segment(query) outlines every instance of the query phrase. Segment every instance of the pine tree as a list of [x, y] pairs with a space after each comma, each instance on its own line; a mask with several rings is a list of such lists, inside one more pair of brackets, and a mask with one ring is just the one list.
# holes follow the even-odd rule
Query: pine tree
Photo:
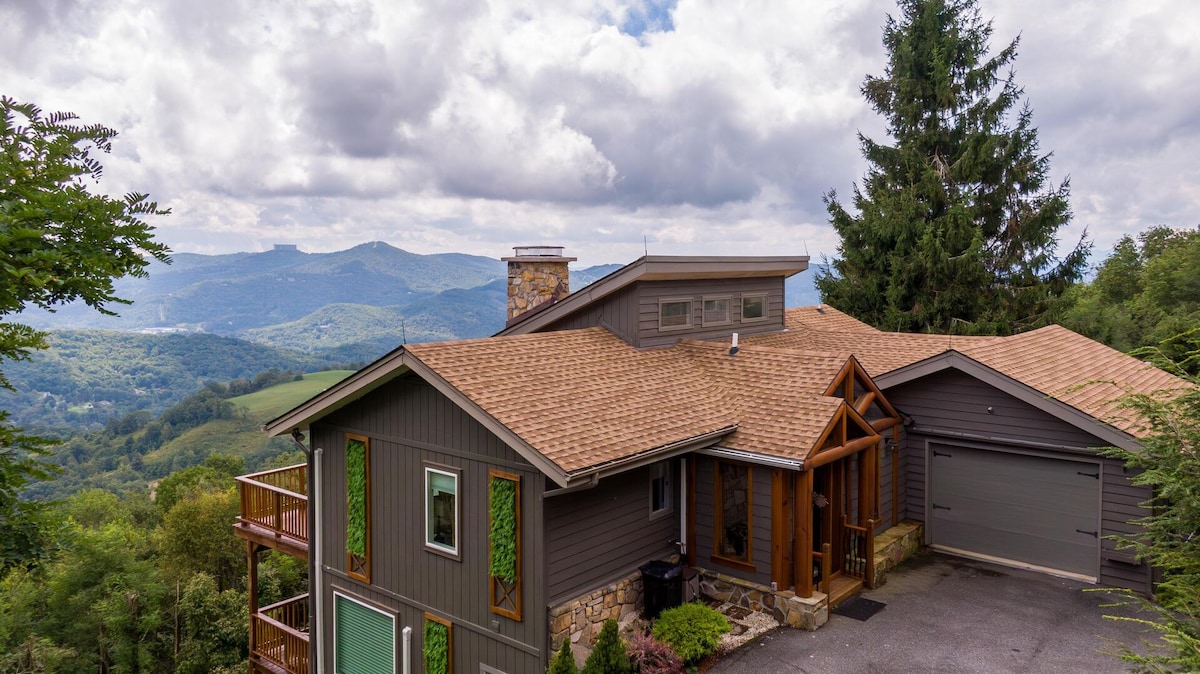
[[1085, 236], [1061, 261], [1055, 257], [1058, 230], [1070, 221], [1069, 182], [1048, 186], [1049, 155], [1040, 154], [1029, 104], [1017, 106], [1023, 93], [1011, 71], [1019, 40], [989, 58], [990, 22], [982, 22], [976, 0], [900, 0], [901, 18], [888, 17], [883, 39], [889, 58], [884, 77], [867, 76], [861, 91], [873, 108], [887, 119], [891, 146], [858, 134], [863, 154], [870, 164], [861, 189], [855, 187], [853, 203], [858, 215], [846, 211], [833, 191], [826, 196], [827, 211], [841, 239], [838, 258], [816, 281], [824, 301], [868, 323], [887, 330], [1008, 334], [1040, 323], [1053, 301], [1081, 276], [1090, 248]]
[[561, 646], [552, 660], [548, 670], [548, 674], [578, 674], [578, 670], [570, 644], [569, 637], [563, 639]]
[[626, 648], [619, 635], [618, 625], [615, 620], [609, 619], [604, 623], [593, 650], [587, 659], [582, 670], [583, 674], [629, 674], [632, 670], [632, 665], [628, 656]]

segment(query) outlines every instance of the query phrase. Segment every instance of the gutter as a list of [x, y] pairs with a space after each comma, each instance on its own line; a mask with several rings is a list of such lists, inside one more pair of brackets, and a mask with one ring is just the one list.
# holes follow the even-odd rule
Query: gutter
[[744, 462], [783, 468], [799, 471], [804, 471], [804, 461], [770, 456], [716, 446], [700, 450], [696, 453], [715, 457], [735, 460]]

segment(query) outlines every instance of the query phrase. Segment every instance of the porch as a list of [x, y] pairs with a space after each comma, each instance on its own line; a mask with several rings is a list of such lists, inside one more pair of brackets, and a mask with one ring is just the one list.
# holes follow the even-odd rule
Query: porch
[[272, 674], [309, 674], [309, 626], [308, 593], [263, 608], [250, 614], [250, 662], [254, 671]]
[[305, 560], [308, 554], [309, 528], [307, 489], [307, 465], [300, 464], [292, 466], [236, 477], [240, 494], [240, 513], [234, 528], [237, 536], [255, 545], [280, 551]]

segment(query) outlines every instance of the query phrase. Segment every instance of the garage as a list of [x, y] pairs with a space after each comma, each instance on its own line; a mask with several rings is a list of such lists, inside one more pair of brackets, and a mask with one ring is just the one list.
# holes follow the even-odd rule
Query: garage
[[945, 551], [1096, 580], [1099, 573], [1100, 464], [1095, 461], [1066, 459], [1027, 453], [936, 443], [928, 444], [929, 494], [927, 529], [930, 544]]

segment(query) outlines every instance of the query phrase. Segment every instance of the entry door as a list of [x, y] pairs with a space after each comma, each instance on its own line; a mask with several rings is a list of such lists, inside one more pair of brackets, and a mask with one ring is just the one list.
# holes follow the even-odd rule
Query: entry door
[[1093, 462], [1065, 460], [1031, 455], [938, 444], [930, 444], [930, 498], [927, 524], [932, 545], [952, 551], [1082, 576], [1095, 579], [1099, 572], [1100, 464]]

